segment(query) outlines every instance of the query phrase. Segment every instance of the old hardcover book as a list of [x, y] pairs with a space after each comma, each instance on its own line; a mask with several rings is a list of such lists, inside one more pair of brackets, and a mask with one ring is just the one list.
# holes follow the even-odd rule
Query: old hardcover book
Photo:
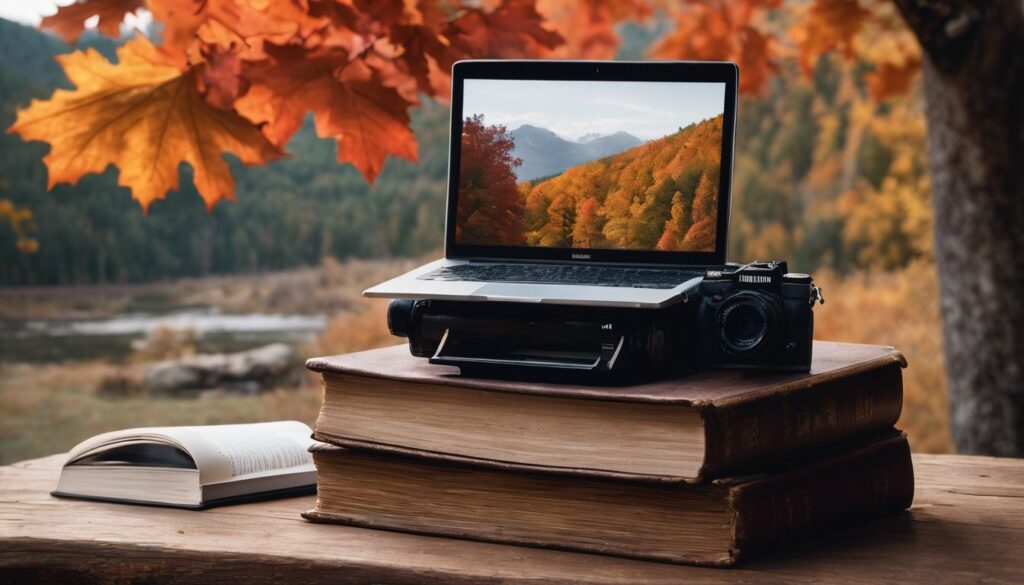
[[771, 373], [731, 370], [709, 371], [674, 379], [629, 386], [589, 386], [460, 377], [456, 368], [428, 364], [427, 360], [411, 356], [405, 345], [307, 361], [307, 367], [324, 375], [325, 396], [313, 437], [333, 444], [429, 457], [453, 456], [534, 466], [539, 469], [584, 469], [609, 475], [621, 474], [696, 480], [769, 470], [790, 459], [823, 453], [851, 440], [873, 436], [892, 428], [901, 413], [903, 356], [890, 347], [816, 341], [810, 373]]
[[303, 514], [308, 520], [505, 543], [530, 545], [683, 563], [728, 566], [755, 555], [775, 550], [807, 536], [834, 531], [865, 520], [896, 514], [910, 506], [913, 496], [913, 474], [909, 446], [903, 434], [894, 434], [855, 449], [772, 475], [721, 479], [702, 484], [690, 484], [677, 480], [629, 480], [582, 472], [539, 471], [531, 467], [512, 464], [450, 461], [323, 445], [311, 448], [318, 473], [318, 496], [315, 508]]

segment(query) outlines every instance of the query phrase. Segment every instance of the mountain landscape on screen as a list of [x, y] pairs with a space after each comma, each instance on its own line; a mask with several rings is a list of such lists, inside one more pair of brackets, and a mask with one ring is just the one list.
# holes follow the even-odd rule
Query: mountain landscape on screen
[[509, 132], [504, 125], [488, 124], [483, 114], [466, 116], [463, 125], [456, 230], [456, 238], [461, 244], [708, 252], [715, 250], [723, 120], [722, 114], [679, 128], [671, 134], [644, 142], [626, 129], [608, 134], [585, 134], [573, 142], [550, 130], [525, 123]]
[[576, 141], [570, 141], [547, 129], [528, 124], [525, 124], [508, 133], [515, 143], [512, 155], [522, 160], [522, 164], [514, 170], [518, 181], [533, 180], [558, 174], [573, 166], [618, 153], [644, 143], [640, 139], [622, 130], [610, 135], [599, 135], [595, 133], [588, 133]]

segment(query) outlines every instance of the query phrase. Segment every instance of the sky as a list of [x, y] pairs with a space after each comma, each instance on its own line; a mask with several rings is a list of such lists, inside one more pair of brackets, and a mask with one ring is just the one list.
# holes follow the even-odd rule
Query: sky
[[0, 18], [14, 21], [28, 25], [36, 26], [42, 17], [55, 13], [58, 5], [70, 4], [72, 0], [63, 0], [59, 3], [48, 0], [0, 0]]
[[[37, 26], [42, 17], [54, 14], [57, 10], [57, 7], [73, 3], [76, 0], [0, 0], [0, 17], [9, 20], [32, 26]], [[130, 14], [126, 19], [126, 25], [129, 29], [144, 28], [150, 19], [148, 13], [138, 17]], [[87, 24], [95, 24], [87, 22]]]
[[511, 131], [526, 123], [548, 129], [571, 141], [589, 133], [607, 135], [623, 130], [643, 140], [658, 138], [675, 132], [680, 127], [721, 114], [724, 110], [724, 84], [718, 83], [559, 81], [467, 79], [464, 83], [463, 116], [483, 113], [486, 124], [503, 124]]

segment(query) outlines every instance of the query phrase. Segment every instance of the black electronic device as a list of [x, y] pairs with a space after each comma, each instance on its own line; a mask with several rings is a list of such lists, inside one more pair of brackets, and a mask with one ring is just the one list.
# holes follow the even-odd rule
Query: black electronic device
[[677, 303], [660, 309], [479, 301], [421, 300], [392, 300], [387, 308], [388, 327], [392, 334], [408, 338], [411, 353], [435, 364], [458, 366], [463, 374], [523, 378], [575, 379], [589, 383], [632, 382], [711, 367], [806, 371], [810, 369], [813, 329], [813, 305], [824, 300], [810, 275], [788, 272], [786, 261], [741, 265], [730, 263], [721, 270], [708, 270], [701, 283]]
[[809, 371], [811, 361], [813, 329], [813, 305], [825, 300], [809, 274], [789, 273], [785, 261], [764, 263], [756, 262], [742, 266], [733, 271], [708, 271], [698, 288], [698, 299], [696, 303], [696, 319], [699, 328], [701, 364], [711, 367], [750, 368], [778, 370]]
[[508, 377], [578, 379], [592, 383], [633, 381], [680, 372], [693, 366], [694, 361], [679, 358], [695, 354], [696, 331], [692, 320], [693, 311], [684, 303], [663, 309], [654, 310], [476, 301], [392, 300], [388, 308], [388, 326], [392, 334], [408, 338], [412, 355], [429, 358], [431, 363], [458, 366], [464, 374], [482, 374]]

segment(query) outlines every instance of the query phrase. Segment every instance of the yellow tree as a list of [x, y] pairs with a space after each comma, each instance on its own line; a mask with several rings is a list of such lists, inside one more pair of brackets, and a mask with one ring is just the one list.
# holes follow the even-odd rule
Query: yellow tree
[[576, 217], [576, 221], [572, 233], [573, 246], [579, 248], [599, 248], [606, 247], [602, 231], [602, 219], [600, 215], [600, 204], [595, 197], [589, 197], [580, 204]]
[[16, 247], [21, 253], [31, 254], [38, 251], [38, 243], [32, 236], [35, 226], [32, 211], [27, 208], [17, 206], [9, 200], [0, 198], [0, 218], [9, 224], [16, 237]]
[[662, 235], [657, 244], [657, 249], [667, 251], [674, 251], [683, 250], [683, 239], [692, 223], [691, 212], [681, 193], [677, 191], [673, 194], [671, 209], [671, 217], [666, 221]]

